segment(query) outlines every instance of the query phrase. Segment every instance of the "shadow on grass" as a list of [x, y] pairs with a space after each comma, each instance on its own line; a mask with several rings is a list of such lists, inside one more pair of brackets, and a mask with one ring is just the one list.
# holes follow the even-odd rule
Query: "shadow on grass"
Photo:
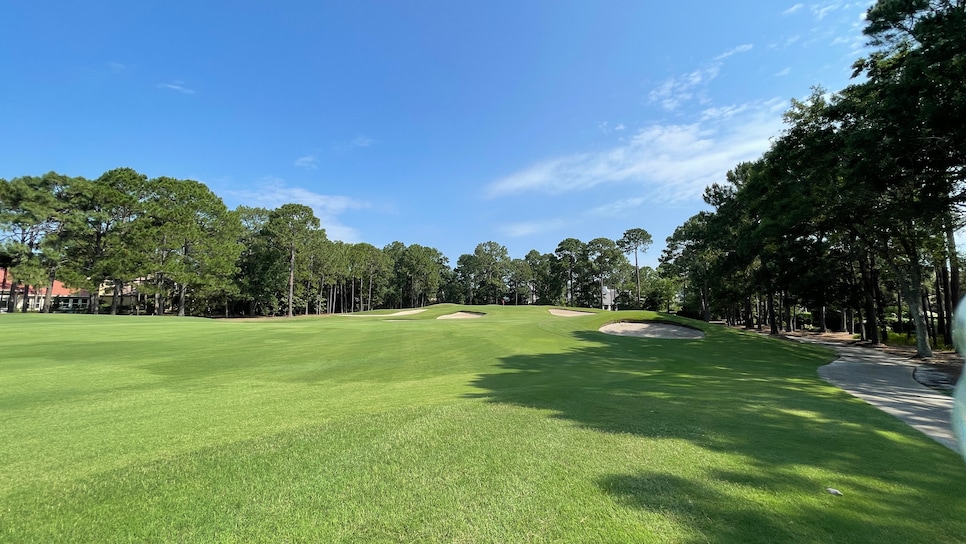
[[[966, 472], [953, 454], [911, 429], [818, 379], [816, 368], [833, 358], [829, 351], [728, 331], [709, 330], [704, 340], [661, 340], [615, 337], [587, 331], [575, 332], [577, 347], [565, 353], [509, 356], [501, 360], [502, 372], [479, 376], [472, 384], [483, 391], [474, 396], [493, 402], [551, 410], [556, 416], [602, 432], [631, 434], [650, 439], [681, 439], [714, 454], [712, 461], [681, 459], [681, 473], [612, 474], [596, 484], [620, 503], [662, 513], [690, 527], [697, 535], [695, 542], [777, 542], [819, 538], [855, 542], [920, 540], [924, 528], [939, 534], [962, 534], [966, 503], [958, 491], [966, 485]], [[825, 487], [839, 487], [847, 494], [843, 499], [826, 494]], [[802, 497], [803, 503], [789, 509], [793, 497]]]

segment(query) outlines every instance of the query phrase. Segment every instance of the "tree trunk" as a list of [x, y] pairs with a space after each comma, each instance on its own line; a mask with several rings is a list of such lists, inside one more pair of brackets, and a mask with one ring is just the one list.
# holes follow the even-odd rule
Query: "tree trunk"
[[873, 261], [870, 266], [870, 271], [872, 279], [873, 291], [875, 296], [876, 310], [876, 317], [878, 328], [878, 336], [881, 343], [887, 342], [888, 338], [888, 325], [885, 314], [885, 298], [882, 292], [880, 278], [880, 271]]
[[950, 336], [948, 332], [945, 308], [945, 294], [942, 288], [942, 275], [940, 269], [937, 269], [934, 283], [936, 290], [936, 310], [938, 321], [938, 328], [936, 332], [936, 336], [942, 336], [945, 345], [951, 345]]
[[922, 301], [922, 306], [924, 310], [927, 334], [929, 341], [928, 345], [931, 347], [936, 345], [936, 337], [935, 332], [934, 319], [931, 314], [932, 312], [929, 301], [929, 294], [928, 290], [924, 288], [921, 293]]
[[24, 284], [23, 293], [22, 307], [21, 312], [23, 313], [27, 313], [29, 309], [29, 299], [30, 301], [29, 289], [30, 285]]
[[753, 320], [752, 303], [751, 296], [745, 298], [744, 319], [744, 325], [745, 329], [749, 330], [753, 328], [754, 324]]
[[[826, 306], [822, 305], [819, 309], [819, 332], [823, 333], [827, 331], [826, 320]], [[844, 320], [844, 313], [843, 315], [843, 322]]]
[[41, 310], [45, 313], [52, 313], [52, 298], [53, 288], [56, 277], [56, 267], [50, 267], [48, 275], [48, 286], [45, 293], [43, 309]]
[[928, 358], [932, 357], [932, 351], [929, 345], [927, 325], [920, 305], [921, 297], [921, 274], [918, 270], [918, 266], [911, 266], [908, 274], [900, 283], [905, 293], [909, 308], [910, 316], [913, 322], [916, 334], [917, 358]]
[[296, 251], [294, 243], [292, 244], [290, 252], [288, 292], [287, 311], [287, 317], [293, 317], [294, 281], [295, 261]]
[[638, 255], [637, 248], [635, 245], [635, 269], [636, 273], [637, 295], [637, 309], [641, 309], [641, 291], [640, 270], [638, 262]]
[[766, 303], [767, 307], [768, 320], [770, 328], [770, 335], [778, 335], [779, 333], [775, 312], [775, 307], [774, 292], [770, 290], [767, 295], [767, 299]]
[[[15, 302], [16, 292], [15, 290], [16, 284], [11, 276], [10, 278], [11, 283], [10, 285], [6, 305], [7, 312], [13, 312], [15, 308]], [[8, 272], [5, 267], [3, 270], [3, 280], [1, 285], [5, 285], [7, 281], [8, 277]]]
[[569, 277], [568, 286], [568, 306], [573, 306], [573, 282], [572, 261], [568, 261], [568, 279]]
[[368, 295], [367, 300], [368, 298], [368, 311], [372, 311], [373, 307], [372, 302], [373, 278], [373, 274], [370, 274], [369, 278]]
[[951, 279], [951, 274], [944, 261], [941, 267], [942, 277], [942, 291], [944, 295], [944, 313], [945, 319], [942, 333], [944, 338], [944, 341], [947, 346], [953, 346], [952, 330], [956, 299], [952, 296]]
[[778, 328], [780, 333], [784, 327], [785, 315], [784, 300], [783, 291], [779, 291], [777, 299], [777, 311], [776, 309]]
[[157, 273], [155, 281], [155, 287], [156, 291], [154, 295], [155, 305], [155, 315], [160, 316], [164, 314], [164, 305], [162, 296], [163, 278], [163, 273]]
[[351, 291], [350, 290], [349, 312], [354, 314], [355, 308], [355, 286], [354, 279], [350, 279]]
[[187, 287], [185, 283], [179, 283], [177, 284], [179, 304], [178, 305], [178, 317], [185, 317], [186, 303], [186, 293]]
[[604, 281], [603, 276], [601, 276], [600, 285], [600, 295], [601, 309], [605, 309], [604, 292]]
[[896, 295], [897, 297], [897, 314], [899, 328], [899, 332], [905, 332], [907, 340], [909, 337], [909, 331], [905, 325], [903, 314], [902, 300], [901, 289], [897, 289]]
[[312, 291], [311, 286], [311, 282], [307, 280], [306, 284], [306, 288], [305, 292], [306, 292], [305, 302], [304, 315], [310, 315], [310, 294]]
[[700, 294], [702, 309], [702, 317], [705, 322], [710, 322], [711, 317], [710, 310], [710, 300], [709, 288], [706, 281], [700, 288]]
[[88, 313], [95, 315], [99, 313], [99, 307], [100, 297], [99, 292], [100, 286], [102, 282], [98, 281], [94, 283], [95, 286], [91, 292]]
[[757, 298], [757, 329], [759, 333], [763, 330], [764, 322], [767, 311], [765, 307], [765, 302], [759, 294]]
[[960, 273], [959, 262], [954, 233], [955, 228], [952, 222], [951, 218], [947, 218], [946, 229], [946, 238], [950, 267], [950, 296], [952, 304], [949, 308], [951, 314], [955, 312], [955, 308], [961, 298], [960, 283]]
[[866, 322], [864, 328], [866, 338], [873, 344], [880, 344], [876, 316], [875, 299], [873, 282], [867, 253], [863, 252], [859, 259], [861, 278], [862, 276], [863, 291], [865, 306], [864, 311]]
[[120, 292], [120, 282], [114, 279], [112, 289], [112, 297], [110, 311], [110, 315], [117, 315], [119, 294]]

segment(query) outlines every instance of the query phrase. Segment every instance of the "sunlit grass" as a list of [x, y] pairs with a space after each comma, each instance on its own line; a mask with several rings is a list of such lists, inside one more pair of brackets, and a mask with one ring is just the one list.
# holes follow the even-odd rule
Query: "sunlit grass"
[[[655, 318], [648, 312], [601, 313], [575, 318], [553, 317], [543, 308], [439, 306], [408, 316], [338, 317], [237, 321], [139, 317], [9, 315], [0, 320], [0, 542], [220, 541], [405, 542], [953, 542], [966, 537], [965, 469], [956, 455], [902, 424], [819, 380], [814, 369], [830, 359], [830, 352], [712, 326], [702, 340], [650, 340], [605, 336], [595, 330], [609, 320]], [[486, 312], [480, 319], [439, 321], [435, 317], [461, 310]], [[827, 494], [826, 486], [843, 490], [842, 498]]]

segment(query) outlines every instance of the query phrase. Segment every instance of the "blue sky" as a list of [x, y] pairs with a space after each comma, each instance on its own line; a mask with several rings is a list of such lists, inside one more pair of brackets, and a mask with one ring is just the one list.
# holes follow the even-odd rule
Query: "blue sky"
[[563, 238], [618, 238], [629, 228], [646, 228], [656, 241], [641, 263], [655, 266], [667, 235], [702, 208], [701, 191], [741, 161], [758, 158], [782, 128], [781, 115], [793, 97], [805, 97], [814, 84], [836, 91], [848, 84], [852, 62], [863, 54], [862, 16], [871, 1], [644, 2], [640, 0], [534, 1], [358, 1], [346, 2], [178, 2], [0, 2], [0, 75], [0, 178], [56, 172], [93, 178], [110, 169], [126, 165], [154, 178], [161, 175], [203, 181], [229, 205], [276, 207], [289, 201], [312, 205], [331, 238], [382, 246], [394, 240], [436, 247], [452, 260], [490, 239], [507, 246], [513, 258], [533, 249], [550, 253]]

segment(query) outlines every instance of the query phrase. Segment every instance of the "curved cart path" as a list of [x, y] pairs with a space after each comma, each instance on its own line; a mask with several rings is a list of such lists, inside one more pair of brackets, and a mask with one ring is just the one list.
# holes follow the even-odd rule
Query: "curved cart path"
[[871, 349], [803, 338], [795, 338], [799, 341], [822, 344], [834, 349], [839, 355], [838, 359], [818, 369], [818, 373], [823, 379], [885, 412], [898, 418], [943, 445], [958, 452], [958, 446], [952, 430], [951, 417], [953, 398], [929, 388], [916, 381], [913, 375], [916, 364], [890, 354]]

